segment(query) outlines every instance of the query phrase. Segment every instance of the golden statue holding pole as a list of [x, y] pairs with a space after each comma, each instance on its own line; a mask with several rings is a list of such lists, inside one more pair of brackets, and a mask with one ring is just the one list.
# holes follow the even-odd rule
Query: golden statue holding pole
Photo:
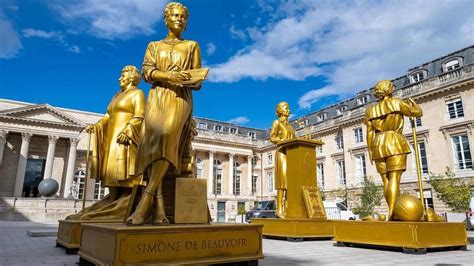
[[[87, 126], [85, 130], [89, 135], [88, 149], [89, 147], [91, 134], [93, 134], [92, 165], [91, 166], [90, 177], [101, 181], [103, 186], [109, 187], [109, 193], [105, 198], [76, 214], [69, 216], [65, 219], [92, 220], [124, 220], [130, 194], [133, 186], [141, 182], [141, 178], [136, 176], [135, 163], [137, 146], [140, 140], [140, 132], [145, 109], [144, 93], [136, 87], [140, 81], [139, 70], [134, 66], [125, 66], [119, 79], [121, 89], [114, 96], [108, 106], [106, 115], [95, 124]], [[86, 171], [89, 175], [89, 150], [86, 159]], [[84, 190], [84, 200], [86, 195]]]

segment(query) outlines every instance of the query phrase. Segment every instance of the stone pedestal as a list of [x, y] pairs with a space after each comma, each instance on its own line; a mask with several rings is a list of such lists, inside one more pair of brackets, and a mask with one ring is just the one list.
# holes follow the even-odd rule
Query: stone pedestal
[[78, 250], [80, 246], [80, 242], [82, 234], [81, 224], [96, 223], [116, 223], [122, 221], [92, 221], [70, 220], [59, 220], [58, 234], [57, 235], [56, 246], [61, 246], [65, 248], [67, 254], [75, 254]]
[[118, 222], [117, 224], [83, 224], [81, 245], [79, 253], [82, 262], [86, 261], [98, 265], [134, 265], [177, 264], [186, 265], [228, 263], [237, 262], [249, 262], [256, 265], [258, 259], [263, 259], [261, 237], [262, 229], [261, 225], [237, 224], [176, 225], [160, 226], [127, 226]]
[[467, 238], [466, 228], [464, 223], [428, 222], [411, 222], [379, 221], [334, 221], [334, 240], [340, 245], [360, 245], [378, 247], [376, 246], [400, 248], [405, 252], [423, 254], [430, 248], [439, 248], [458, 247], [462, 248], [469, 244]]

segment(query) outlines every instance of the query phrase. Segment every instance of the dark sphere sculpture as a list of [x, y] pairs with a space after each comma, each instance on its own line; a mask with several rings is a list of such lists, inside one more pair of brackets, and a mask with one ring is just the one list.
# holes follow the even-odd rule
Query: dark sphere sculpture
[[51, 178], [46, 179], [42, 180], [38, 186], [38, 191], [42, 196], [46, 197], [50, 197], [56, 194], [59, 189], [59, 185], [57, 181]]

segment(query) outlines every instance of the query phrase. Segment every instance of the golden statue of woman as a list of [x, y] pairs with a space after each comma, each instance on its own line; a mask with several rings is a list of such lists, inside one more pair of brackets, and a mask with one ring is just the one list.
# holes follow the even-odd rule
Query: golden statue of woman
[[192, 81], [191, 70], [201, 69], [201, 58], [199, 46], [197, 42], [183, 39], [181, 35], [185, 29], [189, 15], [188, 9], [180, 3], [170, 2], [164, 10], [164, 21], [168, 29], [168, 34], [164, 40], [150, 42], [146, 50], [142, 70], [143, 79], [152, 85], [147, 102], [144, 125], [142, 129], [143, 137], [138, 149], [137, 173], [147, 173], [143, 176], [148, 182], [147, 186], [137, 207], [134, 212], [127, 220], [127, 225], [141, 225], [151, 214], [154, 201], [155, 206], [153, 224], [164, 224], [169, 223], [165, 213], [162, 191], [162, 182], [166, 174], [172, 174], [176, 176], [182, 175], [183, 170], [190, 169], [189, 164], [192, 160], [190, 145], [193, 128], [192, 113], [193, 107], [192, 90], [200, 88], [202, 80]]
[[[275, 156], [275, 187], [277, 191], [277, 207], [276, 212], [277, 216], [281, 218], [285, 218], [286, 201], [287, 183], [288, 179], [286, 170], [287, 168], [286, 154], [283, 150], [277, 149]], [[290, 110], [289, 106], [287, 102], [279, 102], [276, 109], [277, 120], [274, 120], [270, 133], [270, 141], [275, 144], [285, 140], [294, 139], [295, 137], [295, 131], [293, 127], [289, 124], [288, 118], [290, 114]]]
[[422, 117], [422, 108], [411, 99], [405, 100], [392, 97], [394, 86], [390, 80], [383, 80], [376, 83], [374, 92], [379, 101], [375, 104], [368, 107], [365, 116], [365, 122], [367, 129], [367, 142], [370, 159], [375, 162], [377, 171], [381, 176], [383, 183], [384, 195], [389, 208], [388, 220], [394, 220], [393, 214], [395, 203], [399, 194], [399, 188], [401, 177], [406, 168], [407, 154], [411, 153], [409, 145], [403, 134], [404, 116], [413, 117]]
[[109, 193], [105, 198], [75, 215], [68, 216], [67, 219], [96, 220], [117, 220], [124, 219], [129, 200], [132, 186], [141, 182], [140, 177], [136, 177], [135, 164], [137, 145], [140, 140], [142, 122], [144, 118], [145, 104], [144, 93], [136, 87], [140, 81], [140, 77], [139, 70], [134, 66], [125, 66], [122, 71], [119, 81], [121, 90], [115, 94], [108, 106], [106, 115], [95, 124], [87, 126], [85, 130], [89, 133], [93, 133], [94, 140], [91, 173], [91, 177], [101, 182], [102, 185], [108, 187]]

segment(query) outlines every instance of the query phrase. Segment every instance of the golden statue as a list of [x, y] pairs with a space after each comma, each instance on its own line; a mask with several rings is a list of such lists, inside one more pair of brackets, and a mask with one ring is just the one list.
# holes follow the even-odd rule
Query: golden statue
[[140, 140], [140, 132], [144, 116], [145, 106], [145, 101], [143, 92], [136, 87], [140, 81], [140, 77], [139, 70], [134, 66], [129, 65], [123, 68], [119, 81], [121, 90], [115, 94], [108, 106], [106, 115], [95, 124], [86, 127], [86, 132], [94, 134], [94, 141], [91, 172], [91, 177], [102, 182], [102, 185], [109, 188], [109, 193], [105, 198], [89, 207], [74, 215], [70, 215], [65, 219], [96, 220], [123, 220], [125, 215], [129, 200], [131, 191], [133, 186], [141, 182], [141, 178], [136, 176], [135, 165], [135, 161], [137, 150], [137, 145]]
[[147, 218], [151, 216], [153, 203], [155, 201], [153, 224], [165, 224], [169, 223], [165, 213], [162, 186], [165, 175], [181, 176], [191, 174], [193, 162], [191, 143], [194, 132], [192, 114], [193, 107], [192, 90], [199, 89], [208, 69], [201, 69], [201, 59], [200, 48], [197, 42], [183, 39], [181, 35], [186, 27], [189, 14], [188, 9], [180, 3], [171, 2], [164, 9], [164, 21], [168, 29], [168, 34], [163, 40], [150, 42], [146, 50], [142, 70], [142, 75], [144, 80], [152, 85], [147, 102], [144, 124], [142, 130], [142, 140], [138, 147], [137, 170], [138, 174], [144, 173], [144, 177], [148, 183], [140, 201], [134, 212], [127, 220], [127, 225], [142, 225]]
[[[277, 216], [281, 218], [285, 218], [286, 200], [287, 185], [288, 179], [286, 171], [287, 167], [286, 154], [281, 149], [277, 149], [275, 156], [275, 187], [277, 191], [277, 207], [276, 212]], [[290, 110], [289, 106], [287, 102], [279, 102], [276, 109], [276, 114], [279, 118], [276, 120], [274, 120], [270, 133], [270, 141], [275, 144], [282, 141], [296, 138], [295, 137], [295, 131], [293, 127], [289, 124], [288, 118], [290, 114]]]
[[407, 156], [410, 152], [409, 144], [403, 134], [404, 116], [413, 117], [422, 117], [422, 111], [419, 105], [415, 103], [412, 99], [404, 100], [392, 97], [394, 86], [390, 80], [381, 80], [375, 86], [375, 95], [379, 100], [379, 102], [368, 107], [365, 116], [365, 123], [367, 127], [367, 142], [370, 160], [375, 162], [377, 171], [381, 176], [383, 183], [384, 195], [389, 208], [388, 220], [394, 220], [394, 209], [397, 198], [399, 195], [399, 188], [401, 177], [406, 168], [406, 164]]

